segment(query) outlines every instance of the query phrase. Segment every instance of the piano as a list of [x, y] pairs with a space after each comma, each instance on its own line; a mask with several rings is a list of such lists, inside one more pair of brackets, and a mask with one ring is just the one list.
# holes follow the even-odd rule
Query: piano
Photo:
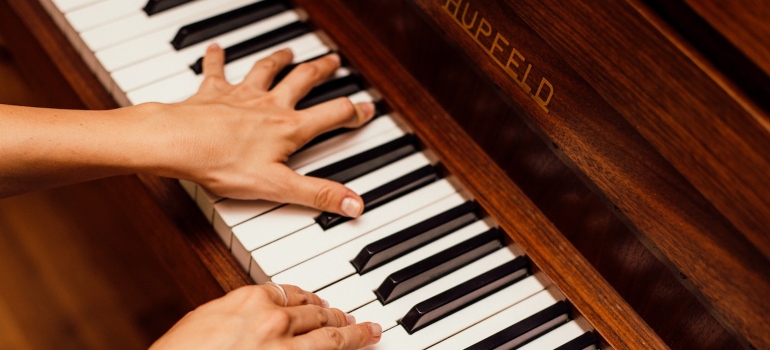
[[347, 63], [331, 80], [317, 87], [307, 105], [335, 96], [377, 101], [379, 116], [364, 128], [325, 135], [291, 157], [288, 164], [301, 173], [338, 179], [365, 196], [367, 208], [363, 217], [350, 221], [298, 206], [221, 198], [192, 183], [143, 175], [115, 179], [114, 193], [147, 227], [145, 239], [194, 304], [200, 304], [238, 287], [271, 280], [310, 288], [360, 319], [377, 320], [385, 329], [382, 342], [372, 348], [673, 349], [770, 349], [770, 301], [770, 180], [770, 55], [770, 6], [747, 2], [628, 0], [610, 3], [600, 1], [356, 0], [150, 0], [5, 0], [0, 3], [0, 33], [52, 107], [103, 109], [150, 101], [174, 102], [191, 95], [200, 79], [194, 68], [208, 42], [219, 41], [232, 59], [226, 67], [228, 79], [236, 82], [256, 59], [277, 48], [292, 47], [298, 62], [335, 50]]

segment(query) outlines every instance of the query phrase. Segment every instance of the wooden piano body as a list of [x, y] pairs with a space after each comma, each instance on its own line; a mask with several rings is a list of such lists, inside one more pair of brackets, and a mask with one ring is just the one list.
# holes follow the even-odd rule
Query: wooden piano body
[[[770, 118], [770, 6], [744, 1], [621, 1], [403, 0], [295, 0], [295, 4], [311, 13], [311, 22], [326, 33], [367, 80], [406, 121], [529, 257], [566, 295], [575, 311], [594, 326], [606, 347], [647, 349], [669, 347], [679, 349], [770, 348], [769, 303], [770, 287]], [[196, 305], [240, 286], [253, 283], [228, 253], [208, 223], [174, 180], [141, 176], [115, 179], [115, 192], [147, 227], [146, 239]], [[101, 109], [117, 107], [39, 4], [28, 0], [0, 1], [0, 31], [20, 62], [28, 64], [30, 78], [45, 91], [52, 107]]]

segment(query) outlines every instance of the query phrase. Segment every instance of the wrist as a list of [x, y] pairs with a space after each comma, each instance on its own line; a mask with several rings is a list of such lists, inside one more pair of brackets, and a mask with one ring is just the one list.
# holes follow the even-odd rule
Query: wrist
[[146, 103], [114, 110], [120, 114], [119, 118], [129, 121], [130, 131], [125, 133], [127, 151], [122, 154], [121, 163], [129, 173], [143, 173], [167, 177], [184, 177], [179, 165], [180, 159], [183, 159], [180, 149], [183, 142], [180, 138], [180, 132], [175, 129], [180, 126], [172, 124], [172, 105], [157, 103]]

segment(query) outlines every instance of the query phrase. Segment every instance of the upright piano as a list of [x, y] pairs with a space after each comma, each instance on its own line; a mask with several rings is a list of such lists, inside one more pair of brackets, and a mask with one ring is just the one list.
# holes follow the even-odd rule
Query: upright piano
[[[389, 324], [379, 348], [497, 348], [770, 349], [770, 234], [770, 7], [758, 1], [628, 0], [619, 1], [407, 0], [187, 0], [3, 0], [0, 4], [0, 34], [51, 107], [105, 109], [150, 101], [173, 102], [188, 97], [200, 80], [194, 66], [207, 42], [219, 41], [228, 51], [228, 78], [237, 81], [256, 59], [278, 47], [292, 47], [299, 61], [337, 50], [347, 65], [315, 90], [315, 99], [327, 95], [376, 100], [381, 115], [361, 130], [330, 133], [291, 157], [292, 167], [308, 175], [338, 176], [367, 197], [367, 212], [352, 222], [292, 205], [221, 198], [192, 183], [143, 175], [115, 180], [114, 192], [146, 227], [146, 239], [193, 303], [198, 305], [243, 285], [273, 281], [304, 285], [346, 305], [346, 311]], [[338, 168], [355, 160], [369, 164], [365, 172]], [[306, 257], [288, 257], [295, 251], [309, 250]], [[317, 277], [330, 270], [335, 276]]]

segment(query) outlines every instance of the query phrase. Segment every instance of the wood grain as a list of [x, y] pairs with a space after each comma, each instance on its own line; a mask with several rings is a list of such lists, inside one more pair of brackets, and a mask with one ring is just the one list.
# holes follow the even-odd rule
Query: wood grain
[[162, 269], [158, 269], [158, 261], [137, 235], [147, 228], [121, 205], [119, 197], [109, 196], [109, 188], [117, 184], [114, 178], [96, 181], [0, 200], [0, 274], [4, 282], [0, 284], [0, 349], [145, 349], [192, 308], [173, 283], [169, 283], [170, 276]]
[[685, 0], [685, 2], [733, 44], [745, 54], [763, 70], [765, 75], [770, 75], [770, 25], [770, 8], [763, 0], [702, 1]]
[[[174, 180], [141, 175], [135, 179], [121, 178], [122, 186], [116, 186], [115, 195], [125, 197], [126, 208], [147, 221], [147, 229], [143, 231], [147, 240], [194, 305], [199, 305], [240, 286], [253, 283], [237, 264], [195, 205]], [[41, 80], [39, 88], [50, 93], [78, 97], [68, 103], [91, 109], [106, 109], [118, 107], [115, 102], [97, 80], [38, 3], [34, 1], [3, 0], [2, 4], [7, 4], [10, 12], [4, 14], [11, 18], [23, 19], [21, 27], [14, 27], [12, 32], [31, 39], [24, 44], [31, 47], [38, 46], [36, 50], [41, 55], [32, 63], [46, 65], [46, 60], [53, 63], [58, 73]], [[27, 28], [26, 33], [18, 28]]]
[[[550, 220], [555, 220], [561, 228], [572, 222], [595, 232], [586, 236], [615, 238], [614, 233], [623, 233], [610, 247], [627, 247], [600, 255], [601, 245], [590, 247], [589, 238], [579, 242], [579, 229], [564, 230], [591, 256], [591, 262], [614, 280], [614, 286], [626, 291], [634, 287], [633, 281], [622, 281], [624, 275], [662, 275], [638, 295], [625, 297], [648, 316], [659, 310], [638, 306], [648, 299], [669, 299], [659, 305], [676, 305], [680, 289], [670, 283], [673, 275], [656, 267], [661, 263], [649, 259], [650, 251], [671, 267], [675, 276], [687, 277], [684, 283], [702, 298], [702, 290], [695, 288], [709, 276], [727, 277], [725, 282], [708, 292], [713, 296], [738, 291], [738, 295], [727, 295], [722, 304], [744, 307], [762, 293], [742, 292], [747, 282], [758, 281], [759, 291], [765, 288], [767, 259], [720, 214], [627, 120], [595, 88], [586, 83], [584, 72], [570, 69], [572, 62], [553, 52], [552, 44], [533, 34], [529, 24], [512, 14], [510, 28], [523, 28], [516, 40], [533, 40], [528, 58], [538, 57], [543, 66], [560, 67], [563, 72], [551, 67], [571, 94], [557, 97], [587, 109], [575, 111], [572, 107], [541, 115], [528, 97], [512, 93], [510, 81], [496, 80], [497, 69], [468, 48], [476, 44], [459, 42], [469, 54], [469, 64], [453, 68], [474, 71], [481, 69], [496, 82], [505, 100], [519, 102], [502, 110], [488, 99], [468, 100], [469, 92], [447, 85], [441, 101], [453, 97], [453, 105], [473, 104], [475, 109], [501, 118], [475, 118], [482, 114], [453, 115], [455, 122], [426, 91], [422, 81], [416, 82], [392, 56], [367, 32], [362, 22], [372, 18], [348, 11], [338, 0], [322, 4], [310, 1], [296, 1], [313, 10], [313, 18], [341, 44], [353, 63], [390, 99], [395, 109], [405, 114], [429, 146], [440, 153], [450, 170], [462, 178], [486, 207], [568, 295], [574, 303], [611, 343], [620, 348], [661, 347], [665, 346], [582, 257], [573, 265], [569, 258], [581, 256]], [[120, 179], [129, 191], [130, 203], [148, 209], [142, 212], [156, 228], [146, 234], [171, 270], [182, 271], [176, 281], [190, 289], [193, 304], [249, 282], [196, 209], [172, 180], [141, 176], [142, 186], [133, 178]], [[32, 29], [34, 40], [42, 40], [45, 55], [74, 63], [75, 69], [62, 72], [63, 79], [90, 108], [109, 108], [114, 105], [72, 51], [63, 46], [55, 34], [41, 34]], [[683, 301], [681, 315], [693, 310], [693, 322], [707, 325], [683, 336], [680, 345], [691, 339], [715, 346], [733, 343], [718, 330], [712, 333], [709, 318], [700, 316], [697, 302]], [[17, 14], [30, 24], [52, 27], [35, 4], [6, 0]], [[441, 64], [441, 57], [425, 56], [424, 74], [450, 79], [458, 75]], [[607, 205], [575, 183], [574, 179], [584, 180], [588, 187], [617, 206], [617, 215], [628, 227], [607, 216]], [[532, 134], [504, 118], [523, 118], [551, 147], [532, 146]], [[428, 44], [406, 40], [401, 51], [426, 52]], [[539, 158], [543, 150], [556, 154], [576, 172], [568, 175], [553, 155]], [[388, 17], [386, 25], [397, 30], [409, 25], [402, 19]], [[490, 156], [500, 164], [505, 157], [522, 157], [501, 169], [490, 163]], [[630, 227], [651, 250], [639, 250], [638, 240], [627, 240]], [[706, 260], [702, 254], [715, 253], [726, 260], [721, 264]], [[517, 176], [512, 164], [525, 164], [528, 176]], [[490, 152], [500, 142], [522, 146]], [[374, 1], [363, 4], [347, 0], [348, 8], [373, 6]], [[584, 210], [557, 214], [567, 204]], [[538, 176], [552, 181], [550, 187], [538, 186]], [[528, 195], [539, 202], [536, 208], [518, 187], [525, 188]], [[202, 284], [200, 295], [188, 284], [197, 282]], [[508, 3], [488, 2], [505, 10]], [[719, 275], [734, 268], [737, 276]], [[485, 84], [478, 83], [465, 86], [470, 90]], [[468, 136], [487, 152], [484, 156]], [[611, 308], [617, 300], [622, 310]], [[682, 229], [683, 236], [670, 234]], [[640, 263], [629, 263], [638, 255]], [[615, 269], [601, 264], [618, 264]], [[646, 297], [647, 291], [659, 294]], [[443, 30], [451, 34], [451, 25]], [[664, 254], [658, 244], [668, 249]]]
[[[588, 133], [582, 137], [600, 141], [609, 139], [624, 146], [581, 149], [594, 156], [583, 159], [609, 158], [605, 153], [630, 157], [631, 164], [647, 154], [636, 151], [635, 146], [649, 149], [649, 145], [633, 143], [641, 139], [631, 131], [630, 137], [613, 129], [595, 127], [602, 121], [587, 123], [581, 119], [574, 120], [578, 131], [563, 127], [550, 131], [547, 137], [537, 124], [531, 128], [523, 123], [533, 123], [522, 111], [522, 106], [531, 106], [531, 101], [527, 96], [501, 94], [486, 82], [485, 74], [494, 75], [495, 70], [480, 74], [477, 68], [489, 61], [468, 62], [467, 57], [462, 57], [421, 19], [420, 12], [402, 1], [371, 1], [364, 3], [351, 0], [344, 3], [359, 18], [367, 24], [367, 28], [377, 39], [442, 106], [462, 128], [493, 159], [616, 290], [673, 349], [710, 349], [737, 348], [742, 347], [679, 281], [681, 275], [677, 269], [673, 275], [667, 266], [654, 256], [654, 245], [650, 251], [634, 235], [634, 228], [613, 205], [602, 200], [607, 197], [578, 170], [572, 171], [564, 164], [575, 166], [558, 146], [565, 134]], [[692, 188], [674, 172], [652, 175], [658, 193], [674, 193], [682, 187]], [[660, 206], [667, 220], [653, 220], [673, 227], [679, 227], [675, 220], [680, 213], [671, 213]], [[615, 183], [619, 174], [605, 168], [608, 183]], [[450, 31], [440, 28], [439, 32], [451, 35], [450, 41], [456, 43], [457, 37]], [[655, 168], [645, 168], [642, 172], [645, 176], [652, 174]], [[597, 101], [586, 97], [585, 105], [592, 105]], [[667, 174], [675, 177], [661, 181]], [[711, 212], [700, 213], [708, 219]], [[583, 95], [574, 100], [581, 104]], [[654, 193], [640, 193], [665, 198]], [[658, 162], [667, 163], [657, 155]]]
[[[399, 66], [389, 53], [378, 46], [369, 44], [376, 41], [367, 35], [365, 27], [355, 21], [356, 17], [337, 1], [328, 1], [321, 5], [311, 1], [296, 1], [314, 15], [314, 19], [337, 42], [358, 43], [354, 46], [347, 46], [345, 51], [350, 61], [370, 79], [379, 82], [377, 86], [385, 95], [390, 97], [389, 102], [411, 123], [422, 140], [437, 153], [449, 170], [460, 179], [490, 213], [543, 271], [554, 281], [577, 308], [615, 348], [666, 348], [666, 346], [598, 274], [510, 180], [462, 131], [458, 126], [403, 68]], [[464, 149], [456, 154], [450, 150]], [[441, 130], [436, 130], [435, 125], [441, 125]]]
[[[759, 339], [768, 332], [756, 321], [763, 315], [762, 295], [768, 293], [767, 258], [756, 242], [766, 239], [756, 231], [747, 233], [735, 228], [690, 182], [658, 149], [630, 118], [653, 120], [657, 112], [665, 116], [676, 111], [674, 107], [652, 110], [638, 107], [648, 101], [678, 102], [678, 98], [655, 99], [638, 91], [637, 87], [654, 90], [658, 79], [645, 85], [643, 77], [630, 80], [617, 66], [625, 64], [626, 68], [644, 65], [645, 55], [621, 54], [642, 52], [628, 47], [621, 53], [616, 46], [646, 41], [640, 38], [624, 42], [580, 44], [584, 41], [608, 39], [607, 33], [642, 31], [623, 28], [600, 28], [604, 20], [621, 27], [616, 11], [637, 12], [632, 8], [599, 6], [570, 9], [559, 19], [542, 17], [562, 13], [563, 5], [548, 7], [559, 11], [548, 11], [520, 3], [501, 1], [484, 3], [483, 15], [499, 29], [515, 38], [515, 44], [535, 66], [532, 74], [536, 82], [545, 75], [565, 92], [554, 97], [549, 113], [540, 111], [512, 80], [490, 61], [489, 56], [440, 9], [444, 1], [417, 1], [420, 5], [508, 95], [517, 101], [527, 116], [566, 156], [565, 160], [586, 176], [586, 180], [615, 205], [621, 218], [628, 221], [652, 251], [665, 262], [672, 263], [673, 269], [724, 325], [757, 344], [768, 340]], [[655, 139], [683, 152], [688, 145], [667, 132], [660, 132]], [[725, 93], [720, 90], [706, 107], [690, 104], [687, 108], [711, 108]], [[626, 99], [621, 106], [607, 102], [607, 94]], [[738, 140], [738, 146], [726, 142], [718, 144], [734, 151], [745, 143]], [[753, 166], [746, 166], [753, 178], [762, 173]], [[637, 23], [628, 19], [622, 24], [635, 23], [632, 28], [645, 28], [637, 17]], [[594, 18], [596, 12], [612, 12], [614, 16]], [[696, 141], [692, 146], [695, 153], [703, 144]], [[694, 116], [681, 111], [683, 120]], [[748, 199], [735, 206], [745, 206], [752, 202]], [[551, 40], [563, 45], [553, 49]], [[664, 74], [647, 72], [646, 77]], [[736, 107], [736, 101], [723, 101]], [[616, 81], [611, 91], [608, 84]], [[616, 75], [612, 82], [606, 77]], [[656, 121], [665, 125], [666, 119]], [[755, 207], [755, 214], [762, 211]]]

